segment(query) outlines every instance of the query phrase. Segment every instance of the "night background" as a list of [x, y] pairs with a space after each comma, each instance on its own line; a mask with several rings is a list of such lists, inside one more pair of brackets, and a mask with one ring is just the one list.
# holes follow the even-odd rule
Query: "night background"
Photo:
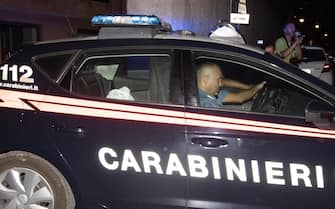
[[324, 47], [328, 50], [334, 51], [335, 44], [334, 37], [334, 33], [332, 28], [333, 24], [333, 18], [334, 8], [322, 1], [310, 0], [296, 0], [292, 1], [286, 0], [280, 1], [272, 1], [277, 8], [279, 12], [283, 14], [283, 22], [285, 20], [294, 22], [296, 24], [297, 28], [302, 34], [306, 35], [305, 42], [306, 45], [311, 39], [315, 45], [320, 45]]

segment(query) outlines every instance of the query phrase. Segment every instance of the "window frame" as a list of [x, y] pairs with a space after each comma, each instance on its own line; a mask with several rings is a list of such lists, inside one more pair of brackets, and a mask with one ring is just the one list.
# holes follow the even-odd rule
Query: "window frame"
[[[60, 51], [49, 53], [40, 54], [33, 57], [31, 59], [32, 64], [44, 75], [50, 80], [54, 82], [55, 83], [59, 84], [65, 76], [65, 73], [66, 75], [69, 68], [70, 68], [72, 64], [77, 58], [80, 53], [80, 50], [66, 50], [64, 51]], [[50, 77], [48, 73], [46, 73], [44, 69], [37, 63], [37, 60], [49, 57], [57, 56], [61, 55], [65, 55], [67, 54], [71, 55], [70, 56], [66, 63], [63, 66], [60, 70], [58, 74], [54, 79]]]
[[[169, 57], [170, 61], [170, 81], [169, 83], [170, 87], [170, 91], [173, 89], [171, 86], [175, 79], [179, 80], [179, 84], [182, 85], [183, 84], [182, 79], [183, 81], [182, 73], [179, 72], [180, 76], [176, 77], [171, 76], [177, 73], [174, 71], [180, 71], [181, 69], [180, 63], [178, 61], [180, 58], [176, 57], [181, 55], [178, 54], [180, 53], [176, 53], [177, 49], [169, 48], [153, 48], [152, 46], [148, 46], [148, 48], [138, 48], [128, 47], [130, 48], [118, 47], [117, 49], [113, 48], [99, 48], [83, 50], [81, 52], [74, 61], [71, 66], [64, 75], [63, 78], [70, 73], [71, 75], [70, 84], [70, 88], [65, 90], [70, 92], [73, 95], [77, 97], [82, 97], [101, 101], [114, 102], [134, 103], [150, 105], [160, 105], [176, 107], [184, 106], [184, 103], [179, 102], [175, 104], [170, 98], [170, 103], [159, 103], [140, 101], [131, 101], [123, 100], [109, 99], [101, 97], [93, 97], [82, 95], [76, 94], [73, 90], [73, 85], [74, 77], [86, 63], [90, 60], [98, 58], [113, 57], [127, 57], [139, 55], [140, 56], [147, 56], [151, 55], [157, 57]], [[176, 92], [180, 97], [184, 98], [184, 92], [182, 91], [180, 92]], [[172, 93], [170, 92], [170, 96]]]
[[105, 55], [97, 56], [87, 57], [80, 65], [76, 70], [74, 73], [75, 74], [77, 74], [84, 65], [90, 60], [95, 59], [112, 58], [116, 58], [133, 57], [147, 57], [151, 56], [160, 57], [172, 57], [168, 54], [164, 54], [159, 55], [155, 54], [125, 54], [123, 55]]

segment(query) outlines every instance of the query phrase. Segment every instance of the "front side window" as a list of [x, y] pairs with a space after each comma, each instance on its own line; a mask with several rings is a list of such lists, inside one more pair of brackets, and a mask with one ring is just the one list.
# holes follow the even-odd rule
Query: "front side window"
[[118, 55], [89, 57], [73, 75], [72, 90], [74, 93], [86, 96], [100, 98], [122, 100], [157, 103], [170, 103], [170, 77], [171, 59], [168, 54], [138, 55]]
[[283, 79], [265, 72], [253, 66], [236, 61], [215, 57], [203, 56], [199, 55], [194, 58], [194, 72], [196, 75], [196, 84], [198, 88], [198, 105], [205, 108], [211, 108], [225, 110], [230, 110], [248, 112], [253, 112], [291, 116], [303, 117], [305, 113], [305, 108], [308, 103], [313, 100], [319, 100], [308, 92]]

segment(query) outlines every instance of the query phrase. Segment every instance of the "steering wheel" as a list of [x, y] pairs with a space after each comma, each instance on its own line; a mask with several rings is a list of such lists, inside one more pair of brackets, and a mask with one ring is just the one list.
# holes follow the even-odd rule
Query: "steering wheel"
[[266, 84], [257, 94], [252, 105], [251, 110], [251, 111], [255, 112], [270, 113], [281, 113], [286, 111], [287, 109], [288, 102], [289, 98], [288, 92], [284, 89], [280, 88], [275, 88], [268, 85], [270, 84]]
[[256, 112], [260, 112], [262, 111], [264, 106], [269, 99], [270, 99], [271, 89], [267, 84], [262, 88], [262, 89], [258, 91], [252, 105], [251, 110], [251, 111]]

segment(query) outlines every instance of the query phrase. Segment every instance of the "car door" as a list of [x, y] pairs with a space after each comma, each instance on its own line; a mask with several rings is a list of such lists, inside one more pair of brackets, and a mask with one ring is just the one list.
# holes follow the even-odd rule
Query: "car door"
[[180, 87], [180, 53], [172, 50], [105, 50], [96, 49], [87, 51], [69, 70], [60, 84], [65, 87], [70, 86], [68, 96], [56, 97], [48, 97], [49, 102], [39, 106], [53, 113], [44, 113], [45, 126], [49, 128], [49, 137], [54, 141], [65, 161], [71, 169], [72, 176], [75, 181], [72, 185], [80, 199], [76, 201], [79, 208], [103, 207], [112, 208], [186, 208], [185, 193], [186, 179], [183, 174], [175, 170], [175, 166], [170, 159], [183, 159], [186, 151], [185, 132], [183, 123], [184, 117], [183, 94]]
[[[215, 53], [199, 52], [200, 50], [188, 55], [194, 65], [185, 69], [185, 79], [187, 106], [185, 115], [186, 119], [188, 144], [187, 151], [189, 163], [190, 175], [187, 187], [187, 208], [215, 208], [219, 209], [244, 208], [333, 208], [332, 197], [335, 185], [334, 178], [334, 151], [335, 147], [334, 138], [334, 130], [328, 130], [317, 128], [313, 124], [306, 122], [304, 116], [305, 108], [310, 100], [323, 100], [323, 99], [306, 86], [284, 73], [285, 69], [274, 70], [268, 66], [260, 65], [252, 59], [240, 54]], [[224, 105], [218, 108], [200, 107], [196, 82], [196, 68], [200, 62], [207, 62], [216, 63], [221, 69], [225, 77], [255, 84], [264, 80], [268, 82], [266, 87], [256, 95], [256, 100], [250, 101], [240, 105]], [[272, 100], [262, 100], [262, 95]], [[235, 89], [229, 89], [231, 93]], [[198, 98], [198, 104], [194, 101]]]

